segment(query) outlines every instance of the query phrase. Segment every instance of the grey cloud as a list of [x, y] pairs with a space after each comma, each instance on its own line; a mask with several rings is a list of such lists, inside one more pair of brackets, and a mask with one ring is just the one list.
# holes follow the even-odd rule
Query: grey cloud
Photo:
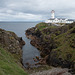
[[[6, 14], [6, 15], [9, 14], [9, 17], [12, 18], [13, 16], [16, 16], [16, 15], [19, 16], [19, 13], [24, 13], [24, 18], [20, 16], [20, 17], [18, 17], [17, 18], [15, 17], [13, 18], [13, 20], [20, 19], [20, 20], [26, 20], [26, 18], [27, 18], [27, 21], [29, 17], [29, 20], [35, 20], [36, 19], [36, 20], [44, 20], [50, 18], [50, 16], [51, 14], [50, 13], [51, 10], [55, 10], [56, 11], [55, 14], [57, 17], [67, 17], [67, 18], [75, 18], [75, 16], [73, 16], [75, 14], [75, 10], [74, 9], [75, 9], [75, 0], [0, 0], [0, 13], [2, 14], [3, 13]], [[30, 17], [28, 16], [28, 18], [27, 18], [27, 16], [25, 16], [25, 15], [27, 15], [27, 14], [31, 14]], [[0, 17], [0, 20], [3, 19]], [[7, 16], [5, 17], [5, 20]], [[5, 15], [4, 16], [2, 15], [4, 17]], [[31, 17], [33, 17], [31, 18]], [[21, 15], [21, 14], [20, 14]], [[32, 16], [33, 15], [33, 16]], [[36, 17], [37, 16], [37, 17]], [[41, 17], [40, 16], [41, 16]], [[25, 18], [26, 17], [26, 18]], [[9, 20], [9, 19], [8, 19]], [[11, 20], [12, 20], [12, 19]]]

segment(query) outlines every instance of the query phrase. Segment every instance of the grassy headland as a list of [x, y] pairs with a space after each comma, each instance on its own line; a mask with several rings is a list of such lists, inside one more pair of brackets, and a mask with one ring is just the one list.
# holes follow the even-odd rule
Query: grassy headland
[[41, 56], [46, 59], [46, 63], [49, 65], [56, 66], [60, 66], [70, 68], [75, 68], [74, 64], [75, 66], [75, 23], [70, 24], [60, 27], [62, 26], [55, 26], [44, 23], [40, 23], [38, 24], [34, 27], [27, 30], [26, 32], [27, 38], [28, 36], [31, 40], [32, 38], [31, 43], [33, 45], [41, 51]]

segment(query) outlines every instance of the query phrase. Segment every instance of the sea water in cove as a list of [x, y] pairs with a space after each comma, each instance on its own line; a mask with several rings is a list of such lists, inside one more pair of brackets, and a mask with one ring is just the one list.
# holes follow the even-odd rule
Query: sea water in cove
[[39, 56], [40, 58], [40, 54], [39, 50], [37, 50], [34, 46], [33, 47], [30, 43], [31, 40], [27, 38], [25, 34], [25, 30], [29, 29], [27, 28], [36, 27], [34, 26], [38, 23], [32, 23], [18, 22], [0, 22], [0, 28], [4, 29], [8, 31], [12, 31], [16, 33], [19, 37], [22, 37], [26, 44], [24, 45], [22, 49], [23, 51], [23, 64], [25, 67], [29, 67], [28, 66], [30, 63], [30, 67], [36, 67], [38, 66], [34, 66], [36, 65], [34, 64], [38, 62], [34, 62], [33, 58], [36, 58], [34, 57]]

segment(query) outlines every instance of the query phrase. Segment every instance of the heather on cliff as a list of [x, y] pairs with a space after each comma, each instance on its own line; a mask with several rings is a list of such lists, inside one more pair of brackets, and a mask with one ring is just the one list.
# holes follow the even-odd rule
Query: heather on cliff
[[48, 65], [59, 66], [71, 68], [75, 68], [74, 64], [75, 66], [75, 23], [71, 24], [68, 24], [64, 26], [55, 26], [44, 23], [40, 23], [38, 24], [34, 27], [27, 30], [26, 33], [27, 37], [32, 39], [31, 42], [31, 44], [40, 49], [41, 53], [41, 56], [45, 58], [46, 56], [46, 62]]

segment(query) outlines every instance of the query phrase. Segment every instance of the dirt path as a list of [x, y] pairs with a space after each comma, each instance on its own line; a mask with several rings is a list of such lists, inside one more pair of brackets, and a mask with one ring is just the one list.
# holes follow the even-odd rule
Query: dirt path
[[40, 72], [40, 71], [29, 75], [73, 75], [68, 72], [68, 69], [64, 68], [65, 69], [58, 68], [55, 68], [48, 70]]

